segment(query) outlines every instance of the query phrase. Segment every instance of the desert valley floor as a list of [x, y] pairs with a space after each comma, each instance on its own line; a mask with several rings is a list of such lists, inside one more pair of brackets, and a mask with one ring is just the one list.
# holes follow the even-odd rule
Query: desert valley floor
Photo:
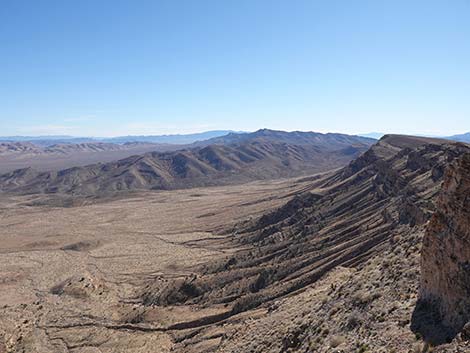
[[[123, 323], [129, 323], [130, 327], [140, 313], [140, 306], [133, 300], [148, 280], [166, 280], [191, 274], [194, 266], [209, 259], [223, 256], [238, 249], [213, 233], [238, 221], [258, 215], [284, 203], [308, 185], [309, 181], [279, 180], [281, 181], [255, 182], [244, 185], [183, 190], [137, 193], [122, 199], [65, 207], [43, 206], [51, 200], [43, 196], [21, 196], [1, 199], [0, 226], [3, 240], [0, 244], [0, 258], [1, 278], [0, 287], [1, 327], [9, 341], [0, 342], [0, 353], [10, 347], [21, 345], [24, 352], [166, 352], [174, 345], [174, 340], [165, 332], [166, 328], [223, 311], [223, 306], [197, 311], [185, 306], [177, 306], [146, 311], [144, 321], [152, 325], [127, 329]], [[183, 330], [169, 330], [172, 336]], [[214, 334], [214, 340], [220, 339], [220, 335]]]

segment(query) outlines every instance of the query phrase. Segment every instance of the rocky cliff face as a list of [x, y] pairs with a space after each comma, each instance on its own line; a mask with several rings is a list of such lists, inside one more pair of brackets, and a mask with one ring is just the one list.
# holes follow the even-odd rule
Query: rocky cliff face
[[443, 185], [441, 194], [437, 204], [437, 210], [430, 222], [423, 243], [421, 261], [422, 283], [421, 281], [420, 296], [421, 306], [426, 306], [428, 311], [434, 311], [434, 320], [440, 323], [442, 329], [447, 331], [446, 341], [456, 334], [470, 319], [470, 154], [465, 154], [454, 164], [448, 170]]

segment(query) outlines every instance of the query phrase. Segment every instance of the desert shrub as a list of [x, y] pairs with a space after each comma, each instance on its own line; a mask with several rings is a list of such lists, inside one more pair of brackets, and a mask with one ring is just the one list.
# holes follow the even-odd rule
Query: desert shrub
[[249, 288], [250, 292], [255, 293], [259, 291], [265, 287], [270, 283], [270, 275], [271, 275], [268, 271], [264, 270], [257, 276], [257, 277], [255, 281], [250, 284]]
[[196, 284], [195, 282], [185, 279], [187, 280], [178, 280], [171, 283], [164, 288], [158, 293], [147, 292], [143, 295], [144, 305], [152, 305], [156, 304], [161, 305], [172, 305], [185, 302], [190, 299], [198, 297], [204, 293], [204, 289]]
[[337, 335], [331, 337], [330, 341], [330, 345], [332, 348], [336, 348], [337, 347], [346, 341], [345, 337]]
[[298, 332], [290, 332], [288, 335], [284, 337], [282, 341], [283, 349], [285, 351], [289, 349], [290, 348], [295, 348], [299, 346], [301, 342], [299, 339], [300, 332], [296, 331]]
[[368, 351], [369, 349], [368, 345], [366, 344], [361, 344], [359, 347], [357, 352], [359, 353], [363, 353]]
[[375, 300], [380, 297], [380, 293], [376, 292], [359, 291], [353, 296], [352, 301], [353, 299], [353, 304], [360, 307], [364, 307]]
[[184, 282], [180, 288], [181, 292], [189, 297], [196, 297], [200, 295], [201, 294], [201, 290], [193, 283]]
[[232, 314], [236, 314], [241, 312], [255, 308], [263, 302], [263, 298], [261, 295], [257, 294], [249, 294], [244, 296], [243, 296], [236, 300], [233, 307], [232, 308]]
[[54, 286], [50, 289], [51, 294], [58, 295], [59, 295], [63, 294], [64, 290], [64, 283], [61, 283]]
[[358, 312], [354, 311], [356, 312], [351, 313], [348, 319], [346, 324], [346, 328], [349, 330], [352, 330], [362, 325], [363, 321], [362, 317], [361, 316]]

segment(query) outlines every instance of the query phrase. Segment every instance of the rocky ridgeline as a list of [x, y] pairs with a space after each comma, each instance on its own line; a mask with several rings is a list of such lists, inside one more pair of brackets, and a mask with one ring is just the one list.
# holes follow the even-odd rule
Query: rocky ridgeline
[[[445, 329], [434, 330], [442, 336], [438, 339], [428, 339], [431, 335], [423, 329], [427, 321], [442, 322], [429, 305], [415, 305], [420, 279], [420, 247], [429, 220], [434, 217], [433, 224], [437, 223], [436, 202], [440, 194], [446, 168], [470, 152], [467, 145], [438, 140], [392, 135], [385, 137], [365, 153], [342, 169], [312, 181], [311, 187], [303, 194], [297, 195], [283, 206], [258, 218], [247, 221], [228, 231], [229, 239], [243, 248], [233, 255], [221, 260], [210, 262], [199, 268], [194, 276], [163, 284], [157, 283], [150, 284], [143, 294], [143, 304], [151, 306], [193, 305], [197, 308], [223, 304], [227, 310], [222, 317], [207, 319], [223, 321], [252, 309], [274, 311], [285, 321], [292, 313], [297, 323], [281, 325], [277, 334], [268, 316], [252, 327], [236, 328], [237, 338], [226, 338], [219, 351], [233, 351], [247, 343], [256, 351], [289, 351], [336, 352], [428, 352], [431, 343], [437, 341], [444, 342], [454, 337]], [[443, 224], [448, 225], [450, 220], [465, 219], [465, 196], [457, 203], [451, 202], [458, 210], [448, 209], [448, 219]], [[429, 268], [431, 276], [437, 275], [451, 255], [443, 252], [441, 262]], [[191, 339], [194, 344], [205, 340], [203, 333], [194, 333]], [[303, 305], [297, 306], [296, 299], [303, 290], [307, 298]], [[325, 293], [321, 294], [321, 281], [330, 278]], [[466, 278], [462, 276], [461, 281], [463, 299]], [[274, 304], [288, 297], [280, 309]], [[439, 258], [433, 255], [434, 249], [429, 256], [430, 263]], [[444, 187], [452, 183], [447, 176]], [[459, 187], [456, 195], [463, 195], [463, 190]], [[293, 332], [292, 340], [286, 331]], [[449, 308], [450, 312], [455, 312], [456, 308]], [[318, 295], [322, 296], [322, 300], [315, 299]]]

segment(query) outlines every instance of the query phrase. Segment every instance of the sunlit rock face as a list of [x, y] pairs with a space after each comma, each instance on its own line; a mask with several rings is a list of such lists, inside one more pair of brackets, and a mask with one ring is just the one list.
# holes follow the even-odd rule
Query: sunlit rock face
[[422, 279], [420, 293], [420, 299], [424, 302], [435, 308], [443, 325], [458, 332], [470, 319], [470, 154], [464, 154], [458, 162], [450, 166], [445, 177], [440, 198], [437, 205], [437, 210], [430, 222], [424, 239], [421, 260], [421, 267]]

